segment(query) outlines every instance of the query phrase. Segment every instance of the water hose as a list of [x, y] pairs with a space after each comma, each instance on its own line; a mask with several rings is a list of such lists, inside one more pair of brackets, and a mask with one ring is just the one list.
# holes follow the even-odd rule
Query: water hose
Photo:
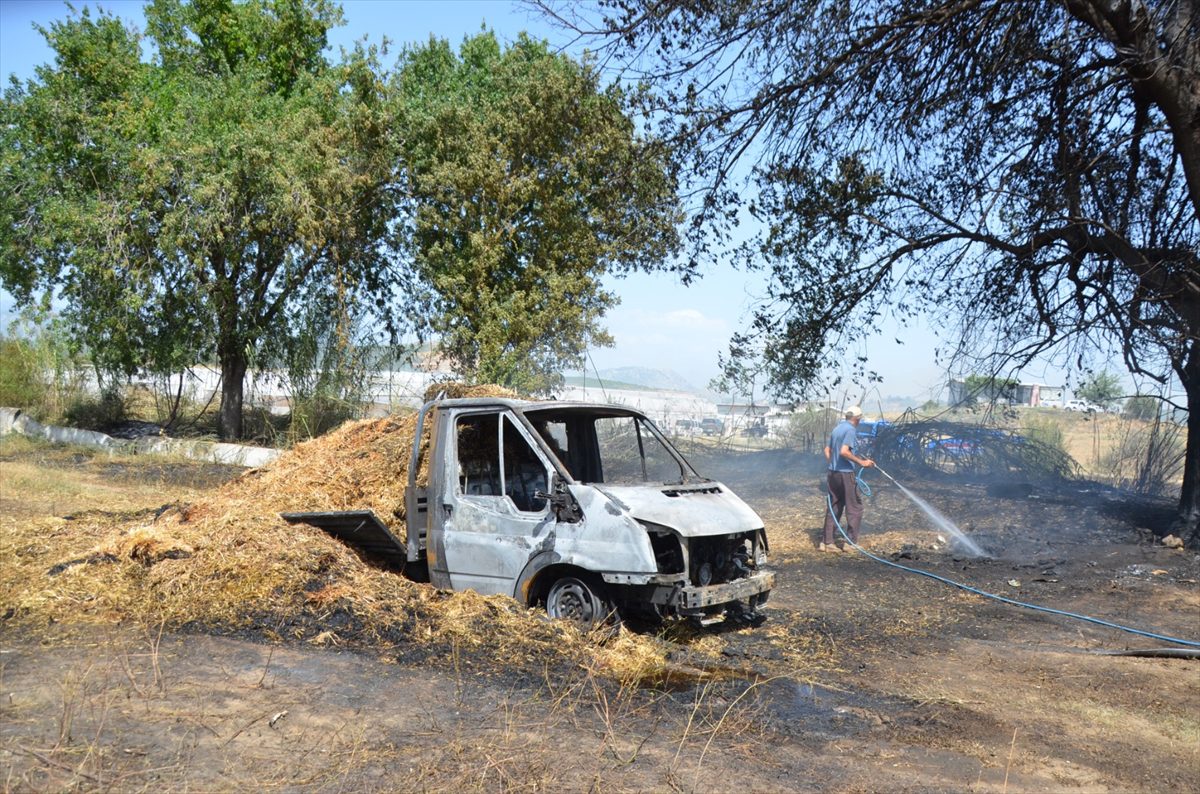
[[[1009, 605], [1070, 618], [1145, 637], [1192, 648], [1200, 648], [1200, 642], [1179, 638], [1126, 626], [1094, 617], [1020, 601], [984, 591], [974, 587], [931, 572], [903, 565], [883, 558], [869, 552], [850, 539], [834, 511], [831, 494], [827, 494], [827, 504], [830, 515], [846, 543], [865, 556], [879, 563], [911, 573], [927, 577], [951, 586]], [[871, 496], [871, 489], [862, 478], [863, 469], [859, 468], [856, 473], [855, 479], [858, 487], [867, 496]], [[879, 468], [881, 473], [898, 485], [897, 480]]]

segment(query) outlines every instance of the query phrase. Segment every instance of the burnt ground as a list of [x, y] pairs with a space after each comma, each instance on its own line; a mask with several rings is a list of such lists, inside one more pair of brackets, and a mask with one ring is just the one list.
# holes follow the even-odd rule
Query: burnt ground
[[[415, 664], [399, 648], [346, 650], [120, 625], [111, 630], [52, 626], [36, 633], [0, 630], [0, 779], [7, 790], [535, 790], [1106, 791], [1194, 791], [1200, 775], [1200, 660], [1106, 656], [1111, 651], [1165, 647], [1163, 642], [1069, 619], [1006, 606], [879, 563], [857, 553], [831, 554], [815, 550], [824, 505], [817, 462], [785, 453], [761, 453], [700, 465], [732, 485], [766, 519], [779, 583], [760, 629], [666, 632], [678, 674], [664, 686], [624, 686], [583, 667], [519, 665], [462, 651]], [[1152, 534], [1169, 505], [1134, 500], [1088, 484], [1034, 485], [1010, 498], [990, 495], [985, 485], [944, 478], [911, 481], [892, 472], [989, 550], [991, 559], [965, 557], [894, 487], [873, 476], [862, 545], [876, 555], [1015, 598], [1189, 639], [1200, 639], [1200, 560], [1195, 553], [1163, 548]], [[98, 476], [140, 477], [136, 465], [114, 473], [98, 458]], [[40, 466], [86, 465], [51, 457]], [[146, 478], [185, 477], [149, 468]]]

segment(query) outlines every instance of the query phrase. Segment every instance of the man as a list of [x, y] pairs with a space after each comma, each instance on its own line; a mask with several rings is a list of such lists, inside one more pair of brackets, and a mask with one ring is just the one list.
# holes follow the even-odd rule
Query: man
[[863, 516], [863, 503], [857, 485], [854, 466], [871, 467], [875, 465], [874, 460], [857, 456], [854, 452], [857, 436], [857, 429], [862, 417], [862, 409], [855, 405], [846, 409], [845, 418], [831, 433], [830, 441], [824, 450], [828, 465], [827, 482], [832, 511], [826, 510], [822, 541], [819, 546], [820, 551], [837, 552], [845, 550], [835, 543], [835, 517], [839, 522], [845, 509], [846, 516], [845, 532], [853, 543], [857, 543], [859, 527]]

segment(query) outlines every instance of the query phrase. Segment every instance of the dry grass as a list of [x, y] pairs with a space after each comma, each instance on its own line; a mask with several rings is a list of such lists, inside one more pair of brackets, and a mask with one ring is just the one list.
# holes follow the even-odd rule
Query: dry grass
[[[559, 791], [564, 790], [709, 790], [694, 783], [703, 773], [723, 777], [752, 758], [764, 734], [756, 686], [704, 687], [677, 699], [577, 668], [522, 689], [494, 685], [446, 665], [437, 671], [408, 670], [341, 656], [330, 661], [305, 650], [265, 648], [236, 642], [118, 631], [75, 645], [63, 644], [36, 652], [54, 661], [52, 674], [41, 673], [29, 654], [8, 670], [0, 665], [0, 680], [19, 694], [4, 712], [11, 728], [0, 739], [0, 757], [10, 761], [5, 790], [130, 790], [152, 782], [158, 789], [351, 790]], [[374, 696], [348, 704], [346, 695], [364, 684]]]
[[618, 636], [596, 647], [590, 667], [597, 672], [615, 679], [624, 685], [636, 685], [648, 682], [661, 682], [668, 679], [671, 667], [667, 662], [668, 645], [660, 640], [633, 633], [622, 627]]
[[[324, 437], [299, 445], [270, 466], [250, 472], [207, 494], [156, 491], [131, 493], [126, 500], [103, 497], [94, 501], [98, 507], [68, 519], [46, 516], [0, 523], [0, 598], [9, 613], [9, 625], [43, 626], [49, 623], [136, 621], [142, 624], [221, 631], [255, 630], [269, 637], [415, 653], [420, 657], [458, 655], [487, 657], [511, 669], [539, 669], [552, 659], [555, 664], [589, 664], [623, 681], [659, 677], [666, 658], [661, 642], [624, 632], [608, 648], [507, 598], [437, 591], [380, 568], [317, 528], [289, 525], [278, 516], [283, 511], [371, 508], [398, 532], [416, 415], [409, 414], [349, 423]], [[93, 484], [65, 478], [50, 490], [64, 492], [62, 500], [40, 497], [42, 478], [37, 467], [4, 463], [5, 488], [40, 502], [39, 507], [91, 503]], [[155, 511], [164, 497], [195, 498]]]

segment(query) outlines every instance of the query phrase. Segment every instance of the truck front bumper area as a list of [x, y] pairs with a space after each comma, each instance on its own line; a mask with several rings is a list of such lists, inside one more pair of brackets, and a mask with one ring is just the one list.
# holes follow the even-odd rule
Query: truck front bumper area
[[757, 595], [767, 593], [775, 586], [775, 572], [763, 571], [748, 577], [721, 584], [702, 586], [686, 586], [672, 592], [670, 605], [684, 612], [745, 600]]

